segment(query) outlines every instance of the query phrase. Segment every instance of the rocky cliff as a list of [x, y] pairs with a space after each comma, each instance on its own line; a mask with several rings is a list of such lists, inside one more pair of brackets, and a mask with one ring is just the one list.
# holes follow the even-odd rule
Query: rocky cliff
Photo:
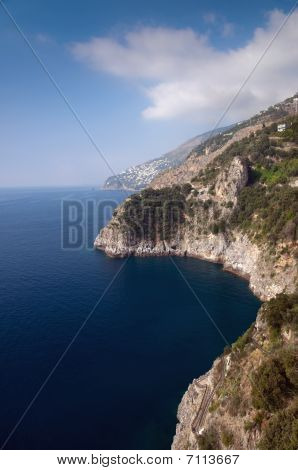
[[[248, 163], [239, 156], [235, 156], [227, 166], [219, 172], [215, 179], [206, 182], [203, 178], [198, 182], [189, 183], [181, 187], [167, 188], [159, 190], [145, 190], [142, 194], [130, 196], [118, 209], [108, 226], [103, 229], [95, 241], [95, 247], [104, 250], [108, 255], [121, 257], [133, 254], [137, 256], [151, 256], [172, 255], [197, 257], [211, 261], [222, 263], [225, 268], [248, 278], [251, 290], [263, 300], [268, 299], [281, 292], [294, 292], [297, 281], [297, 260], [294, 253], [297, 248], [296, 225], [293, 233], [288, 234], [272, 244], [265, 238], [263, 240], [255, 227], [253, 235], [247, 229], [243, 230], [237, 220], [238, 200], [241, 193], [248, 183], [249, 173]], [[179, 223], [172, 223], [171, 215], [175, 208], [179, 214]], [[297, 190], [292, 188], [293, 195], [297, 199]], [[151, 220], [151, 225], [145, 220], [146, 216]], [[159, 213], [163, 213], [161, 221]], [[256, 218], [257, 212], [251, 218]], [[260, 232], [265, 228], [261, 227]]]
[[[110, 223], [102, 229], [95, 241], [95, 247], [104, 250], [109, 256], [156, 256], [169, 255], [198, 257], [223, 264], [224, 268], [246, 277], [253, 292], [269, 304], [260, 311], [255, 325], [213, 364], [211, 371], [191, 384], [179, 407], [178, 416], [179, 422], [173, 444], [174, 449], [259, 448], [296, 448], [297, 404], [295, 400], [297, 380], [293, 366], [295, 339], [294, 321], [297, 316], [297, 296], [293, 295], [298, 285], [298, 229], [298, 117], [283, 117], [287, 129], [282, 135], [276, 131], [278, 122], [271, 113], [269, 120], [232, 130], [228, 135], [223, 134], [209, 140], [178, 168], [159, 176], [148, 189], [131, 196], [116, 210]], [[280, 420], [285, 424], [282, 433], [276, 431]]]
[[269, 299], [280, 292], [293, 292], [297, 285], [297, 263], [288, 252], [282, 253], [277, 259], [271, 258], [269, 247], [255, 245], [249, 239], [247, 235], [237, 231], [233, 231], [228, 234], [213, 234], [194, 236], [192, 227], [188, 226], [176, 236], [168, 241], [162, 240], [155, 243], [148, 240], [144, 240], [136, 244], [127, 244], [127, 235], [123, 232], [118, 230], [118, 224], [116, 222], [104, 229], [95, 241], [95, 248], [104, 250], [109, 256], [124, 257], [132, 254], [138, 256], [161, 256], [165, 255], [198, 257], [206, 260], [223, 264], [224, 269], [229, 270], [248, 279], [250, 287], [255, 294], [263, 300]]
[[226, 347], [221, 357], [217, 359], [208, 373], [193, 381], [184, 395], [178, 409], [178, 425], [171, 449], [298, 449], [298, 403], [297, 399], [298, 377], [296, 364], [297, 356], [297, 317], [298, 297], [281, 294], [274, 299], [264, 304], [259, 311], [255, 324], [230, 347]]

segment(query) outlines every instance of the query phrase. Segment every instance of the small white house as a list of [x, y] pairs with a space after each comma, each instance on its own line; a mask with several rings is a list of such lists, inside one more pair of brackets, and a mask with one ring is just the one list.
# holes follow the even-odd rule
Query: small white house
[[277, 129], [278, 132], [282, 132], [286, 130], [286, 124], [284, 123], [280, 124], [278, 124]]

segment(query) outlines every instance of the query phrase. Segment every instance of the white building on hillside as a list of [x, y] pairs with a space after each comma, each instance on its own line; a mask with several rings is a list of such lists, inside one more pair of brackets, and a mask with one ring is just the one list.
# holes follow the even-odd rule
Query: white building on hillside
[[278, 132], [282, 132], [285, 131], [286, 127], [286, 124], [284, 123], [280, 124], [278, 124], [277, 129]]

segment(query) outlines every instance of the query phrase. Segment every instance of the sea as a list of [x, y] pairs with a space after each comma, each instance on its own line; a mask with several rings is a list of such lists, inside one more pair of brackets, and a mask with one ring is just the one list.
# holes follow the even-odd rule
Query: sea
[[169, 449], [175, 432], [178, 404], [191, 381], [208, 370], [216, 357], [222, 353], [226, 343], [233, 343], [254, 321], [260, 302], [249, 289], [247, 281], [231, 273], [223, 271], [221, 265], [190, 258], [175, 258], [176, 267], [169, 257], [114, 259], [93, 248], [93, 241], [98, 231], [109, 219], [114, 209], [128, 194], [120, 191], [104, 191], [94, 188], [0, 189], [0, 445], [7, 449]]

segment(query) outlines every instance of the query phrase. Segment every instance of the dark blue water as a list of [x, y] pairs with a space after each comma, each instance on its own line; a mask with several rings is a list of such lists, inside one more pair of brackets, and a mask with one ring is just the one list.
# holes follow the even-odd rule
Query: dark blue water
[[[127, 263], [8, 442], [5, 448], [22, 449], [168, 449], [175, 431], [177, 406], [190, 381], [208, 369], [215, 357], [223, 351], [224, 342], [168, 258], [131, 258]], [[3, 443], [98, 299], [124, 260], [107, 258], [103, 253], [87, 249], [61, 250], [61, 199], [98, 200], [107, 197], [107, 193], [98, 191], [59, 189], [53, 190], [0, 190], [0, 197], [0, 382], [0, 441]], [[197, 260], [180, 258], [176, 262], [228, 340], [232, 342], [250, 325], [260, 304], [249, 290], [246, 281], [222, 270], [217, 265]], [[123, 193], [108, 193], [108, 197], [119, 201], [124, 197]]]

